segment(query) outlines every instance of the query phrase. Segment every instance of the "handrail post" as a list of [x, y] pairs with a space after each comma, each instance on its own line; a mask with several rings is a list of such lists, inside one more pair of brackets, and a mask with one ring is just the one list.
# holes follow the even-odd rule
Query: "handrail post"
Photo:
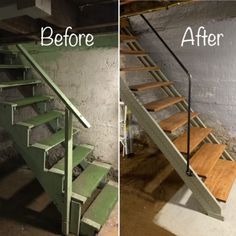
[[192, 76], [184, 65], [181, 61], [175, 54], [167, 44], [164, 40], [158, 33], [143, 14], [140, 14], [141, 17], [151, 29], [153, 32], [159, 39], [167, 49], [187, 75], [188, 81], [188, 112], [187, 116], [188, 120], [187, 125], [188, 125], [187, 130], [187, 162], [186, 173], [188, 176], [192, 176], [192, 172], [190, 168], [190, 135], [191, 109], [191, 84]]
[[67, 235], [69, 234], [70, 214], [70, 210], [72, 191], [72, 162], [73, 154], [72, 156], [73, 146], [73, 135], [72, 120], [73, 116], [72, 112], [68, 109], [66, 107], [65, 112], [65, 171], [64, 192], [64, 205], [63, 224], [63, 232], [66, 236]]

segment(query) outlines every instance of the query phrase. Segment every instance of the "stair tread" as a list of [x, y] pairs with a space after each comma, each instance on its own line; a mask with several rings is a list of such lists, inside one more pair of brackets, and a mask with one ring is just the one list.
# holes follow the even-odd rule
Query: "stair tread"
[[[213, 128], [207, 128], [191, 127], [190, 132], [190, 152], [192, 152], [207, 136], [211, 133], [212, 129]], [[187, 130], [186, 132], [178, 137], [174, 142], [174, 143], [178, 150], [182, 153], [187, 153]]]
[[134, 39], [138, 38], [132, 35], [129, 35], [121, 34], [120, 36], [120, 40], [123, 41], [136, 40]]
[[216, 198], [221, 201], [226, 202], [235, 179], [236, 175], [236, 162], [234, 161], [225, 160], [219, 159], [216, 164], [214, 168], [211, 171], [205, 181], [205, 184], [207, 187]]
[[[172, 132], [176, 131], [176, 130], [184, 125], [188, 122], [188, 112], [179, 112], [169, 117], [168, 118], [161, 121], [160, 122], [159, 124], [164, 131], [168, 132]], [[191, 112], [191, 119], [197, 116], [199, 114], [196, 112]]]
[[145, 104], [144, 105], [145, 108], [149, 111], [158, 111], [164, 109], [168, 107], [184, 100], [186, 98], [182, 97], [169, 97], [156, 101]]
[[28, 69], [31, 67], [24, 65], [17, 65], [9, 64], [11, 65], [4, 64], [0, 64], [0, 69]]
[[30, 119], [17, 123], [21, 125], [22, 124], [29, 126], [31, 128], [36, 127], [51, 121], [62, 116], [63, 114], [63, 112], [58, 111], [55, 110], [48, 112], [44, 114], [39, 115]]
[[119, 70], [126, 72], [141, 71], [156, 71], [160, 70], [160, 67], [125, 67], [127, 68], [122, 68]]
[[19, 107], [24, 106], [31, 105], [35, 103], [44, 102], [54, 99], [53, 98], [52, 96], [33, 96], [35, 97], [30, 97], [18, 100], [7, 102], [5, 102], [3, 103], [10, 104], [15, 107]]
[[224, 151], [226, 147], [226, 145], [222, 144], [217, 144], [205, 143], [193, 156], [190, 160], [190, 163], [195, 172], [199, 175], [203, 177], [207, 177], [221, 156]]
[[109, 184], [106, 184], [106, 185], [95, 200], [90, 206], [86, 212], [85, 213], [82, 219], [82, 222], [87, 224], [91, 224], [91, 222], [95, 222], [95, 224], [92, 224], [93, 228], [96, 224], [97, 228], [95, 229], [99, 230], [101, 226], [105, 223], [108, 218], [118, 199], [118, 191], [117, 187], [114, 186]]
[[130, 86], [130, 89], [133, 91], [143, 91], [151, 89], [158, 88], [165, 86], [168, 86], [174, 83], [170, 82], [148, 82], [150, 83], [146, 83], [135, 85]]
[[140, 56], [147, 55], [147, 53], [143, 51], [137, 50], [133, 51], [131, 50], [127, 50], [121, 49], [120, 52], [121, 55], [136, 55]]
[[[93, 147], [89, 147], [88, 145], [78, 145], [73, 151], [73, 168], [80, 164], [92, 151], [93, 149]], [[62, 171], [64, 171], [65, 168], [64, 163], [65, 159], [63, 158], [57, 162], [53, 167], [54, 169], [58, 169]]]
[[[42, 145], [47, 146], [51, 148], [52, 148], [61, 143], [65, 140], [65, 131], [66, 130], [62, 129], [57, 132], [53, 134], [47, 138], [43, 140], [38, 142], [36, 146], [38, 145]], [[73, 130], [73, 134], [76, 134], [78, 131], [79, 130], [74, 128]]]
[[29, 79], [27, 80], [20, 80], [12, 81], [0, 82], [0, 88], [8, 88], [21, 86], [30, 85], [40, 84], [42, 82], [39, 80]]
[[90, 164], [79, 176], [78, 178], [74, 180], [72, 185], [73, 193], [77, 194], [86, 198], [92, 197], [91, 196], [92, 194], [97, 188], [100, 183], [105, 177], [108, 174], [109, 170], [109, 169], [103, 167], [98, 165], [92, 164]]

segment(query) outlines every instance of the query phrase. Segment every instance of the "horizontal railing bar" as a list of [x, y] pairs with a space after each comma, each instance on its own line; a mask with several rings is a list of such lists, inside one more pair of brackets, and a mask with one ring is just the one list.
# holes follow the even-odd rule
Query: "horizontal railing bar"
[[64, 104], [68, 110], [72, 112], [73, 114], [80, 122], [85, 128], [90, 128], [91, 126], [89, 122], [85, 119], [79, 111], [66, 96], [60, 89], [53, 81], [49, 76], [42, 68], [27, 51], [21, 44], [17, 44], [16, 46], [22, 53], [29, 62], [33, 67], [40, 75], [47, 84], [57, 95]]

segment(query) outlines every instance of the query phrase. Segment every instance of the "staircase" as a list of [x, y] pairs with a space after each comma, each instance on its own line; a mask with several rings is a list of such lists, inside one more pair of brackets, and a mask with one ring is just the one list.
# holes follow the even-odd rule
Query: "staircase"
[[[140, 125], [162, 152], [179, 175], [190, 189], [207, 214], [218, 219], [223, 220], [220, 202], [226, 202], [228, 198], [236, 176], [236, 163], [226, 150], [226, 145], [219, 143], [213, 134], [213, 129], [205, 126], [199, 117], [199, 113], [190, 109], [190, 124], [189, 128], [190, 134], [189, 151], [187, 138], [188, 134], [187, 130], [188, 126], [188, 104], [186, 98], [180, 95], [172, 82], [168, 80], [156, 63], [152, 60], [149, 54], [143, 49], [138, 41], [138, 36], [133, 35], [129, 25], [128, 19], [122, 19], [121, 26], [121, 34], [120, 38], [121, 42], [121, 56], [124, 60], [128, 57], [136, 57], [138, 66], [129, 66], [126, 61], [124, 66], [120, 69], [121, 73], [120, 85], [121, 91], [121, 99], [127, 105], [138, 121]], [[127, 73], [132, 76], [132, 72], [139, 73], [147, 72], [151, 75], [152, 81], [150, 81], [134, 84], [130, 83]], [[161, 90], [163, 95], [161, 99], [144, 103], [140, 98], [140, 94], [146, 94], [155, 90]], [[164, 110], [168, 111], [162, 121], [157, 121], [155, 117], [159, 117], [157, 113]], [[188, 151], [190, 159], [189, 161], [190, 175], [186, 173], [187, 163], [187, 157]], [[131, 58], [132, 63], [136, 59]]]
[[[30, 168], [61, 214], [62, 218], [62, 232], [64, 236], [70, 233], [76, 235], [95, 235], [101, 228], [108, 218], [118, 198], [117, 187], [115, 183], [108, 180], [108, 174], [111, 167], [110, 165], [96, 161], [88, 161], [88, 157], [93, 153], [93, 146], [85, 144], [77, 144], [73, 143], [73, 137], [78, 135], [79, 129], [72, 126], [72, 118], [75, 117], [85, 128], [89, 128], [90, 124], [80, 113], [77, 109], [43, 70], [31, 56], [22, 45], [17, 45], [17, 52], [15, 56], [10, 51], [0, 51], [4, 58], [10, 58], [10, 64], [4, 63], [0, 65], [1, 72], [11, 73], [14, 69], [14, 74], [20, 75], [23, 78], [12, 81], [0, 81], [0, 92], [11, 89], [20, 89], [26, 86], [32, 89], [32, 96], [9, 101], [7, 100], [0, 102], [0, 126], [4, 128], [9, 134], [14, 142], [15, 146]], [[54, 100], [53, 96], [43, 95], [35, 95], [35, 87], [44, 82], [53, 90], [65, 107], [65, 112], [50, 108], [50, 103]], [[61, 145], [66, 154], [63, 158], [49, 166], [47, 165], [51, 151]], [[37, 115], [26, 119], [16, 120], [15, 113], [27, 107], [35, 109]], [[38, 134], [45, 129], [45, 125], [49, 128], [50, 134], [42, 139], [36, 141], [32, 141], [31, 133], [37, 129]], [[28, 78], [29, 72], [33, 67], [43, 80]], [[20, 57], [16, 55], [20, 55], [28, 61], [29, 65], [17, 64], [11, 62]], [[75, 176], [73, 173], [73, 168], [79, 168], [81, 173]]]

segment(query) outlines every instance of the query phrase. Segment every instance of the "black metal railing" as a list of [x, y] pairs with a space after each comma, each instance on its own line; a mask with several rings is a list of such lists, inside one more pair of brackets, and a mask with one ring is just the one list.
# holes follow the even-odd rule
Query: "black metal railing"
[[153, 32], [159, 39], [164, 45], [171, 54], [175, 59], [187, 75], [188, 81], [188, 113], [187, 132], [187, 164], [186, 173], [188, 176], [192, 176], [192, 172], [190, 168], [190, 129], [191, 111], [191, 84], [192, 76], [185, 66], [170, 48], [164, 40], [157, 32], [147, 19], [143, 14], [140, 15], [142, 18], [151, 29]]

